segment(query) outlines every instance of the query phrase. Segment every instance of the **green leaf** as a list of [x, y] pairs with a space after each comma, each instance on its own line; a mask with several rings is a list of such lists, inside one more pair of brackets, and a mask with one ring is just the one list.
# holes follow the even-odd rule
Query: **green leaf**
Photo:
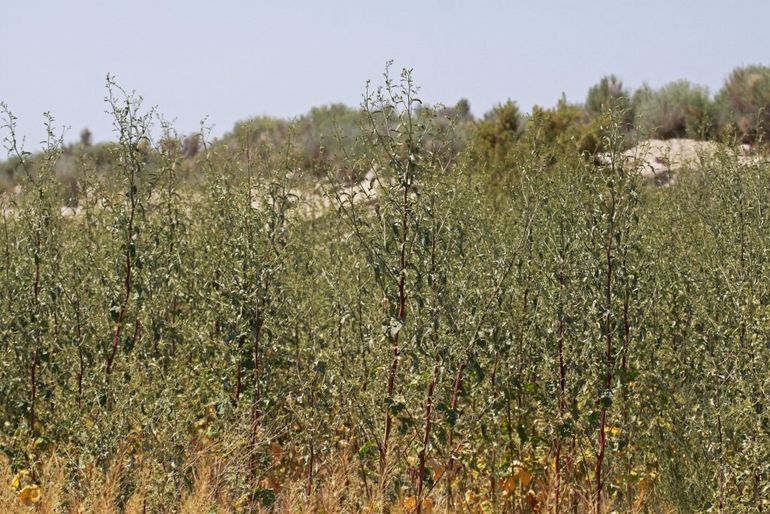
[[405, 403], [401, 397], [397, 400], [391, 398], [387, 398], [383, 401], [386, 407], [392, 416], [397, 416], [405, 407]]
[[275, 503], [276, 497], [275, 493], [272, 489], [264, 488], [262, 489], [258, 489], [254, 494], [256, 500], [258, 500], [263, 507], [271, 507]]
[[360, 458], [364, 459], [374, 454], [377, 450], [377, 446], [374, 440], [367, 441], [359, 450], [358, 454]]

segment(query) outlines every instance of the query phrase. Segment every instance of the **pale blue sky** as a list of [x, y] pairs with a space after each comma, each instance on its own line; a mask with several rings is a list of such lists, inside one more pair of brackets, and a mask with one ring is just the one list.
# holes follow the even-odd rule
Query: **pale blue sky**
[[67, 140], [76, 140], [81, 128], [88, 126], [98, 141], [112, 138], [110, 119], [104, 114], [105, 75], [109, 72], [127, 89], [134, 89], [185, 132], [195, 131], [201, 118], [208, 116], [216, 137], [231, 129], [235, 121], [262, 114], [287, 117], [302, 114], [311, 107], [337, 101], [357, 106], [367, 79], [379, 80], [386, 60], [393, 59], [396, 67], [412, 67], [425, 101], [450, 104], [466, 96], [477, 116], [509, 97], [527, 111], [535, 104], [552, 106], [563, 92], [577, 102], [602, 75], [615, 72], [632, 89], [646, 81], [655, 87], [683, 77], [716, 90], [734, 66], [757, 63], [770, 65], [770, 0], [701, 1], [669, 0], [637, 1], [392, 0], [384, 3], [365, 0], [200, 1], [160, 0], [107, 1], [65, 0], [0, 0], [0, 98], [15, 112], [29, 149], [37, 149], [43, 136], [42, 112], [50, 110], [59, 124], [71, 127]]

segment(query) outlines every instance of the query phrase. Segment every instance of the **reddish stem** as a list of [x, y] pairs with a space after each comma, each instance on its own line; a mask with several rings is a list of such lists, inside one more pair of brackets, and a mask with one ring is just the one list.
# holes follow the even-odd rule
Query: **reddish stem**
[[426, 466], [426, 459], [427, 449], [430, 443], [431, 421], [434, 393], [439, 371], [438, 359], [437, 359], [429, 385], [426, 397], [424, 429], [422, 446], [419, 455], [417, 494], [417, 514], [421, 514], [422, 510], [422, 501], [424, 485], [424, 477]]

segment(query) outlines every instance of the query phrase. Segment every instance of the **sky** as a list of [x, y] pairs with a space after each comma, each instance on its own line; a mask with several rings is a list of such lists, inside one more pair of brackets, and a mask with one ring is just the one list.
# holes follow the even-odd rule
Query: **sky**
[[583, 101], [589, 87], [613, 72], [632, 90], [645, 82], [656, 88], [682, 77], [717, 91], [733, 68], [750, 64], [770, 64], [769, 0], [551, 0], [394, 0], [376, 2], [368, 0], [131, 0], [0, 0], [0, 98], [18, 118], [17, 130], [29, 150], [39, 149], [45, 134], [43, 112], [51, 112], [66, 141], [77, 141], [80, 130], [88, 126], [97, 141], [113, 139], [111, 118], [105, 113], [105, 77], [111, 73], [124, 89], [137, 91], [147, 107], [153, 106], [183, 134], [196, 131], [204, 118], [214, 138], [231, 130], [235, 122], [259, 115], [295, 117], [318, 105], [340, 102], [357, 107], [368, 79], [380, 85], [386, 61], [393, 60], [395, 69], [412, 68], [424, 102], [451, 104], [464, 97], [470, 101], [473, 113], [478, 116], [510, 98], [528, 112], [533, 105], [552, 106], [564, 93], [569, 101]]

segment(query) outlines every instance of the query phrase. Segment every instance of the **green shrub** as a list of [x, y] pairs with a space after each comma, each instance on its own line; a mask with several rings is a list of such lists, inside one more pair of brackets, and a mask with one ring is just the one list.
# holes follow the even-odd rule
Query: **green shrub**
[[586, 110], [590, 116], [595, 117], [600, 116], [610, 109], [622, 110], [624, 114], [622, 122], [630, 128], [633, 124], [634, 115], [633, 108], [629, 92], [624, 87], [622, 81], [614, 75], [610, 75], [602, 78], [599, 83], [591, 87], [587, 94], [585, 105]]
[[[119, 140], [74, 156], [55, 137], [34, 159], [19, 146], [11, 113], [0, 108], [6, 146], [24, 180], [20, 193], [0, 196], [0, 469], [5, 485], [0, 492], [0, 511], [13, 512], [37, 500], [39, 510], [185, 512], [423, 511], [504, 512], [756, 512], [770, 502], [770, 374], [770, 273], [768, 212], [770, 165], [746, 160], [725, 148], [665, 189], [645, 189], [638, 169], [621, 159], [625, 131], [619, 111], [595, 114], [563, 100], [553, 109], [536, 109], [526, 125], [512, 101], [481, 122], [471, 152], [447, 154], [460, 125], [473, 123], [466, 104], [448, 110], [422, 106], [409, 69], [363, 96], [363, 121], [351, 146], [330, 119], [359, 116], [355, 110], [321, 109], [293, 127], [264, 119], [217, 145], [203, 138], [199, 155], [186, 158], [180, 139], [166, 125], [155, 141], [152, 112], [110, 80], [107, 97]], [[318, 151], [327, 180], [310, 193], [303, 186], [318, 179], [298, 172], [322, 137], [313, 130], [336, 130], [337, 165]], [[55, 171], [61, 157], [82, 192], [78, 215], [65, 214]], [[497, 151], [508, 179], [493, 191], [484, 180]], [[340, 180], [338, 169], [367, 169], [368, 180], [352, 185]], [[185, 164], [196, 164], [201, 182], [185, 188]], [[278, 148], [257, 138], [287, 135]]]
[[580, 105], [568, 103], [563, 97], [554, 109], [545, 109], [535, 106], [527, 126], [531, 141], [548, 148], [564, 151], [568, 153], [575, 151], [584, 156], [592, 156], [605, 150], [603, 138], [603, 117], [591, 117], [587, 111]]
[[770, 67], [762, 65], [753, 65], [733, 70], [717, 95], [716, 100], [719, 112], [719, 120], [723, 128], [734, 131], [744, 142], [750, 143], [762, 140], [767, 141], [770, 130]]
[[516, 102], [509, 100], [506, 102], [498, 105], [484, 115], [483, 119], [478, 122], [475, 133], [476, 148], [490, 166], [495, 167], [504, 163], [508, 154], [521, 136], [523, 129], [523, 118]]
[[641, 135], [663, 139], [680, 138], [684, 137], [704, 139], [710, 136], [714, 133], [715, 124], [713, 108], [707, 88], [695, 85], [686, 80], [680, 80], [667, 84], [656, 91], [645, 85], [636, 91], [633, 98], [633, 104], [636, 117], [636, 129]]

